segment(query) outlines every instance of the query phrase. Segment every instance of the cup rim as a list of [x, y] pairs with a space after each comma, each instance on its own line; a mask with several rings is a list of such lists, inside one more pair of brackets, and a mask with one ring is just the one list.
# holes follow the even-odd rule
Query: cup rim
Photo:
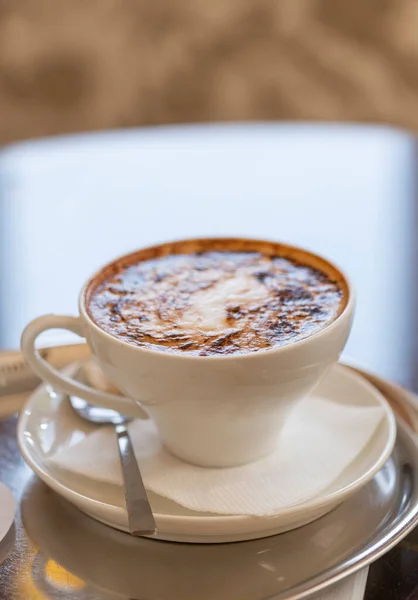
[[[147, 354], [151, 356], [166, 356], [172, 359], [208, 361], [220, 361], [246, 359], [257, 356], [261, 358], [267, 355], [291, 353], [335, 329], [353, 311], [355, 303], [355, 294], [352, 282], [343, 269], [327, 258], [303, 247], [277, 241], [246, 237], [234, 237], [214, 236], [211, 237], [184, 238], [145, 246], [134, 251], [118, 256], [100, 267], [91, 275], [81, 289], [78, 302], [80, 314], [93, 329], [111, 342], [138, 352]], [[120, 339], [104, 330], [92, 319], [87, 310], [86, 303], [86, 296], [89, 289], [95, 279], [108, 268], [120, 261], [132, 258], [143, 251], [156, 249], [168, 245], [211, 242], [239, 242], [240, 240], [256, 244], [271, 244], [292, 253], [299, 253], [306, 254], [314, 260], [324, 263], [338, 274], [345, 285], [347, 294], [345, 306], [337, 317], [318, 331], [299, 340], [280, 346], [239, 354], [234, 353], [222, 355], [198, 355], [175, 352], [167, 352], [146, 347], [133, 345]]]

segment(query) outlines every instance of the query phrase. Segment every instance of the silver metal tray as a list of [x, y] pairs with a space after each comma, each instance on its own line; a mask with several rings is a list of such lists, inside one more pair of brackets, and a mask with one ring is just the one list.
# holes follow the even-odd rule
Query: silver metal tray
[[[234, 600], [299, 599], [326, 587], [372, 562], [400, 541], [418, 522], [418, 454], [413, 428], [418, 416], [412, 396], [396, 388], [388, 390], [386, 381], [373, 379], [385, 394], [400, 417], [398, 435], [393, 455], [386, 465], [362, 491], [326, 516], [307, 526], [281, 535], [254, 541], [209, 546], [172, 543], [133, 538], [126, 534], [109, 528], [84, 515], [34, 477], [22, 477], [22, 470], [8, 471], [9, 485], [17, 491], [20, 486], [14, 476], [26, 481], [21, 498], [21, 514], [23, 527], [18, 526], [15, 549], [0, 569], [0, 597], [9, 600], [28, 600], [26, 581], [50, 599], [87, 600], [111, 599], [172, 600]], [[51, 565], [61, 570], [62, 575], [58, 584], [51, 575]], [[410, 425], [402, 425], [400, 414]], [[2, 439], [0, 435], [0, 457], [2, 452]], [[73, 574], [82, 580], [75, 583]]]
[[[285, 534], [252, 542], [214, 546], [188, 545], [133, 539], [125, 534], [110, 529], [81, 514], [78, 510], [36, 481], [28, 487], [22, 501], [22, 518], [29, 535], [45, 554], [85, 581], [94, 589], [107, 591], [107, 598], [154, 598], [209, 599], [303, 598], [306, 594], [330, 584], [374, 560], [391, 547], [415, 525], [418, 513], [418, 454], [409, 433], [401, 425], [394, 454], [384, 468], [364, 490], [327, 516], [308, 526]], [[42, 560], [36, 564], [42, 571]]]

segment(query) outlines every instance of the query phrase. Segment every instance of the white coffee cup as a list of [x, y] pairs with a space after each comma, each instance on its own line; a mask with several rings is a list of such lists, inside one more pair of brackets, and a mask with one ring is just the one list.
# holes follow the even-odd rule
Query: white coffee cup
[[[85, 285], [79, 297], [80, 317], [49, 315], [36, 318], [23, 331], [21, 343], [22, 351], [28, 363], [37, 374], [60, 392], [81, 397], [91, 403], [110, 408], [134, 417], [148, 418], [148, 413], [155, 422], [166, 447], [180, 458], [202, 466], [223, 467], [243, 464], [259, 459], [273, 450], [279, 433], [291, 409], [297, 401], [310, 392], [321, 377], [338, 359], [350, 332], [354, 308], [354, 295], [351, 285], [340, 269], [316, 255], [304, 250], [265, 241], [214, 238], [203, 240], [185, 240], [144, 249], [134, 254], [140, 259], [165, 254], [194, 252], [200, 249], [260, 251], [293, 257], [303, 263], [327, 271], [340, 282], [345, 294], [345, 307], [334, 320], [312, 335], [284, 346], [262, 351], [216, 356], [198, 356], [147, 349], [124, 342], [101, 329], [90, 317], [86, 308], [86, 294], [102, 272], [121, 260], [128, 260], [129, 256], [118, 259], [97, 272]], [[85, 338], [105, 374], [126, 397], [99, 391], [63, 375], [46, 362], [34, 348], [37, 335], [49, 329], [67, 329]]]

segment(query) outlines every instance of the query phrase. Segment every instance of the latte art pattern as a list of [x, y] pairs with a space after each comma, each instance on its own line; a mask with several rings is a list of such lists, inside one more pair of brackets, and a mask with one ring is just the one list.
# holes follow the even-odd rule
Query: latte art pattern
[[156, 350], [205, 356], [245, 353], [278, 347], [308, 336], [323, 328], [342, 311], [343, 293], [338, 283], [332, 280], [323, 272], [287, 258], [252, 252], [207, 251], [199, 253], [171, 255], [144, 261], [121, 268], [99, 283], [90, 296], [88, 306], [91, 318], [106, 332], [130, 344]]

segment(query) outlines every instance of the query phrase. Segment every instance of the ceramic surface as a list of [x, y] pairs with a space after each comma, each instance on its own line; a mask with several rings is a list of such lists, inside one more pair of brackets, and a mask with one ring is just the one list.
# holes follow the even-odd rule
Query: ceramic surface
[[[86, 296], [93, 280], [100, 277], [101, 271], [95, 274], [82, 290], [79, 303], [80, 317], [49, 315], [36, 319], [27, 326], [22, 336], [22, 351], [28, 363], [39, 376], [53, 385], [56, 390], [81, 397], [90, 402], [140, 417], [147, 417], [145, 412], [126, 399], [131, 398], [142, 404], [155, 420], [165, 444], [176, 455], [197, 465], [220, 467], [244, 464], [266, 456], [274, 447], [276, 438], [293, 404], [308, 393], [340, 356], [350, 332], [354, 307], [354, 293], [346, 277], [335, 266], [312, 253], [271, 242], [219, 238], [210, 240], [190, 240], [162, 245], [172, 252], [191, 252], [215, 243], [215, 249], [232, 248], [249, 251], [260, 250], [265, 245], [270, 253], [294, 256], [312, 266], [324, 268], [340, 281], [347, 294], [345, 307], [337, 318], [318, 332], [303, 339], [278, 348], [239, 355], [201, 357], [156, 351], [130, 345], [106, 333], [93, 322], [86, 311]], [[86, 338], [103, 371], [127, 398], [95, 390], [61, 375], [43, 360], [35, 350], [35, 340], [44, 330], [53, 329], [67, 329]], [[162, 246], [142, 250], [145, 257], [158, 255]]]
[[14, 520], [15, 508], [15, 502], [12, 493], [4, 484], [0, 483], [0, 543], [8, 533], [12, 525]]
[[[274, 516], [264, 517], [216, 515], [190, 511], [171, 501], [151, 493], [150, 499], [158, 527], [158, 538], [167, 540], [200, 543], [225, 542], [254, 539], [279, 533], [299, 527], [316, 519], [333, 509], [367, 484], [384, 464], [390, 455], [396, 438], [396, 423], [392, 412], [382, 395], [359, 375], [340, 365], [335, 365], [314, 391], [336, 402], [372, 406], [382, 406], [385, 412], [385, 417], [367, 446], [357, 458], [326, 491], [310, 501], [287, 507]], [[31, 396], [20, 416], [18, 427], [18, 443], [26, 461], [45, 483], [80, 509], [98, 520], [118, 529], [127, 530], [127, 520], [122, 490], [110, 484], [100, 483], [69, 473], [48, 463], [49, 456], [81, 439], [93, 430], [93, 426], [80, 419], [72, 410], [66, 397], [53, 391], [48, 387], [42, 386]], [[76, 372], [79, 366], [73, 366], [71, 374]]]

